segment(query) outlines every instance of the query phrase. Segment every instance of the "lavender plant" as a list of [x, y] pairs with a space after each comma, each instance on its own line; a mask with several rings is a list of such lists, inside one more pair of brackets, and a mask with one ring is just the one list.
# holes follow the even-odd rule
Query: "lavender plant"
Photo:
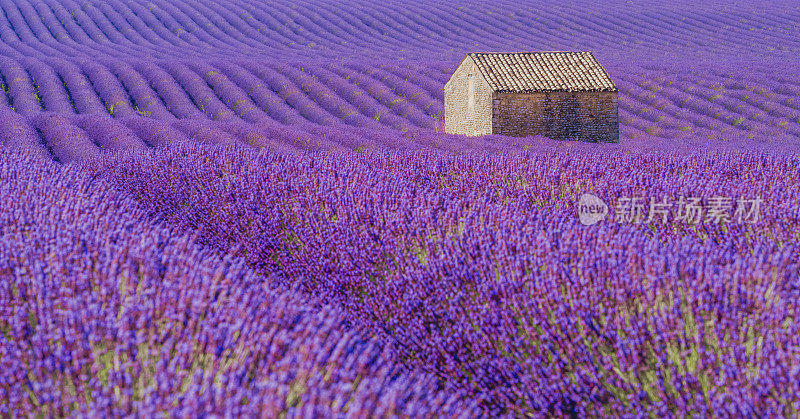
[[[789, 186], [797, 183], [796, 157], [756, 157], [746, 154], [676, 156], [575, 153], [569, 151], [490, 156], [408, 152], [282, 156], [241, 148], [223, 149], [186, 145], [154, 153], [131, 153], [91, 164], [92, 171], [106, 177], [179, 228], [202, 229], [201, 243], [223, 251], [236, 246], [249, 265], [343, 308], [349, 321], [391, 345], [396, 359], [438, 376], [442, 384], [480, 401], [485, 413], [615, 415], [632, 413], [677, 414], [794, 415], [796, 411], [797, 330], [793, 300], [798, 292], [797, 242], [800, 234], [796, 192]], [[758, 195], [770, 203], [758, 224], [712, 223], [689, 225], [651, 221], [641, 225], [610, 221], [592, 228], [578, 224], [574, 206], [578, 194], [591, 191], [611, 203], [621, 196]], [[749, 182], [733, 183], [744, 176]]]
[[3, 416], [138, 415], [335, 416], [475, 415], [474, 404], [454, 393], [438, 391], [435, 378], [391, 363], [380, 341], [349, 329], [341, 311], [316, 299], [310, 299], [246, 267], [243, 260], [230, 254], [220, 256], [197, 245], [196, 235], [180, 233], [161, 223], [151, 223], [144, 209], [99, 178], [83, 173], [75, 166], [62, 167], [34, 155], [0, 152], [0, 253], [0, 321], [0, 412]]

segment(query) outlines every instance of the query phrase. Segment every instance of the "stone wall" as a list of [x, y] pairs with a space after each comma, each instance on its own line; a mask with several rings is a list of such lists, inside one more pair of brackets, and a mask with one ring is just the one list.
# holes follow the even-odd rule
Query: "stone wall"
[[483, 135], [492, 133], [492, 91], [488, 83], [476, 67], [472, 58], [466, 57], [455, 71], [453, 75], [446, 85], [444, 94], [445, 132], [452, 134], [469, 135]]
[[494, 93], [492, 103], [492, 133], [513, 136], [540, 135], [555, 139], [568, 140], [619, 142], [619, 133], [617, 92], [540, 92], [538, 93]]

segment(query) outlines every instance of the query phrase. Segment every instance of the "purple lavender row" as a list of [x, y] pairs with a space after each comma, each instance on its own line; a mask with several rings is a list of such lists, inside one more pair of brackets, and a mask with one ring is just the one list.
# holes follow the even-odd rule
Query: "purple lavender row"
[[176, 80], [163, 68], [151, 62], [143, 62], [133, 66], [145, 79], [149, 81], [153, 89], [164, 102], [167, 110], [180, 119], [185, 118], [205, 118], [205, 114], [193, 103], [191, 98]]
[[0, 46], [3, 55], [17, 57], [61, 56], [89, 58], [100, 55], [118, 57], [142, 56], [160, 59], [210, 57], [219, 58], [281, 55], [302, 58], [312, 55], [326, 58], [441, 59], [455, 60], [467, 50], [547, 50], [590, 49], [607, 51], [608, 56], [623, 60], [635, 55], [644, 59], [652, 58], [654, 51], [672, 51], [676, 55], [720, 57], [742, 56], [786, 61], [773, 51], [790, 52], [800, 45], [791, 23], [796, 14], [791, 1], [771, 2], [769, 11], [757, 8], [753, 2], [732, 7], [725, 1], [700, 4], [683, 2], [680, 12], [651, 1], [634, 8], [623, 2], [613, 2], [601, 8], [590, 2], [578, 2], [566, 6], [556, 2], [543, 2], [535, 14], [516, 2], [504, 1], [488, 4], [474, 1], [458, 6], [445, 2], [427, 0], [413, 13], [408, 13], [403, 2], [376, 4], [359, 0], [346, 2], [312, 1], [300, 5], [282, 1], [274, 2], [266, 9], [259, 2], [157, 1], [146, 4], [128, 3], [117, 0], [94, 4], [84, 4], [71, 0], [36, 0], [19, 2], [1, 1], [3, 41]]
[[125, 62], [114, 60], [106, 64], [110, 71], [118, 78], [125, 90], [132, 98], [135, 102], [134, 110], [140, 115], [151, 118], [165, 120], [175, 119], [174, 115], [168, 111], [165, 104], [147, 80], [129, 64]]
[[222, 73], [237, 84], [241, 89], [245, 90], [249, 98], [272, 119], [285, 124], [294, 124], [301, 123], [305, 120], [296, 108], [292, 108], [286, 101], [277, 94], [277, 90], [273, 90], [258, 77], [238, 64], [237, 63], [217, 63]]
[[37, 129], [26, 120], [23, 116], [7, 107], [0, 106], [0, 138], [0, 149], [7, 150], [24, 150], [37, 155], [41, 158], [51, 160], [53, 157], [50, 151], [42, 141]]
[[30, 76], [30, 80], [35, 89], [35, 94], [39, 96], [43, 108], [55, 112], [67, 114], [73, 114], [77, 112], [71, 101], [62, 81], [52, 67], [38, 60], [28, 59], [23, 62]]
[[109, 111], [87, 75], [81, 67], [83, 63], [66, 60], [56, 60], [51, 64], [55, 70], [60, 76], [65, 89], [79, 114], [101, 114], [108, 115]]
[[357, 100], [355, 96], [359, 92], [355, 92], [351, 83], [340, 80], [327, 78], [318, 80], [318, 74], [308, 75], [299, 69], [292, 66], [281, 66], [275, 70], [286, 76], [293, 82], [301, 87], [302, 92], [310, 97], [323, 108], [346, 124], [356, 126], [376, 126], [375, 113], [365, 109]]
[[[357, 101], [357, 105], [362, 113], [368, 114], [378, 121], [397, 129], [401, 129], [409, 124], [404, 120], [410, 111], [406, 111], [402, 98], [392, 95], [387, 87], [380, 83], [376, 83], [358, 72], [353, 72], [349, 73], [340, 69], [332, 68], [330, 72], [338, 74], [338, 76], [346, 79], [351, 84], [357, 87], [351, 94]], [[391, 100], [386, 96], [394, 96]]]
[[[112, 118], [106, 113], [90, 115], [62, 115], [47, 112], [37, 113], [24, 117], [8, 108], [3, 108], [9, 116], [0, 120], [0, 140], [13, 147], [18, 146], [48, 148], [55, 159], [65, 163], [76, 159], [95, 147], [125, 148], [129, 144], [138, 148], [143, 143], [152, 147], [191, 139], [213, 144], [244, 144], [289, 152], [319, 150], [341, 150], [360, 151], [390, 149], [408, 150], [428, 149], [452, 152], [506, 152], [515, 153], [530, 149], [547, 150], [580, 150], [597, 153], [618, 152], [676, 153], [685, 154], [705, 150], [713, 152], [735, 152], [748, 151], [776, 155], [797, 153], [800, 145], [789, 137], [761, 138], [754, 140], [752, 135], [744, 132], [722, 136], [712, 131], [681, 132], [680, 142], [668, 137], [644, 136], [645, 132], [626, 127], [622, 130], [629, 136], [643, 135], [620, 144], [603, 146], [555, 141], [539, 137], [515, 138], [493, 135], [481, 137], [466, 137], [445, 134], [430, 130], [412, 128], [402, 131], [364, 126], [352, 127], [345, 125], [324, 126], [312, 123], [285, 125], [269, 118], [255, 124], [234, 120], [223, 123], [202, 119], [162, 120], [139, 116]], [[41, 125], [47, 120], [53, 121], [45, 126]]]
[[190, 63], [189, 66], [196, 74], [200, 76], [229, 111], [240, 119], [249, 122], [257, 122], [269, 119], [269, 116], [256, 105], [245, 90], [248, 86], [238, 86], [227, 77], [227, 75], [219, 71], [211, 65], [206, 63]]
[[14, 60], [3, 57], [0, 60], [0, 71], [2, 73], [7, 91], [8, 101], [15, 111], [24, 114], [28, 114], [42, 110], [40, 99], [36, 93], [29, 75], [23, 66]]
[[[392, 346], [394, 356], [412, 367], [436, 373], [445, 387], [481, 401], [484, 414], [605, 415], [641, 414], [682, 415], [690, 412], [712, 415], [794, 416], [798, 411], [800, 388], [794, 378], [800, 334], [793, 302], [800, 291], [797, 239], [800, 229], [796, 187], [800, 178], [796, 157], [730, 153], [685, 155], [601, 153], [577, 146], [515, 156], [401, 151], [283, 156], [245, 149], [230, 150], [187, 144], [149, 154], [122, 154], [94, 162], [90, 167], [179, 229], [202, 228], [201, 244], [224, 251], [236, 246], [249, 265], [343, 308], [350, 321]], [[591, 191], [610, 204], [625, 196], [706, 196], [761, 197], [766, 203], [758, 223], [633, 224], [618, 220], [587, 227], [579, 223], [575, 211], [577, 196]]]
[[[82, 59], [25, 59], [4, 59], [0, 64], [0, 75], [4, 92], [0, 99], [15, 110], [26, 115], [44, 111], [48, 112], [88, 114], [103, 113], [118, 117], [139, 115], [159, 119], [239, 119], [249, 122], [259, 122], [271, 118], [287, 124], [311, 122], [329, 125], [343, 124], [359, 126], [385, 125], [405, 131], [418, 127], [440, 129], [442, 116], [441, 87], [451, 69], [438, 62], [428, 66], [369, 63], [353, 63], [343, 66], [314, 61], [252, 66], [249, 70], [235, 63], [132, 61], [109, 59], [89, 63]], [[630, 76], [625, 69], [614, 68], [614, 78], [622, 91], [620, 99], [620, 118], [623, 136], [636, 141], [653, 137], [729, 141], [741, 138], [751, 143], [760, 141], [795, 142], [800, 134], [800, 107], [789, 94], [793, 88], [789, 80], [776, 84], [772, 77], [765, 74], [724, 73], [730, 69], [718, 69], [725, 77], [713, 75], [707, 80], [685, 76], [675, 80], [674, 69], [650, 68], [644, 76]]]
[[196, 73], [192, 71], [188, 66], [178, 63], [168, 63], [163, 68], [171, 75], [190, 96], [194, 104], [200, 111], [205, 113], [212, 120], [227, 121], [236, 118], [236, 114], [223, 103], [205, 81]]
[[438, 391], [433, 376], [411, 372], [387, 362], [390, 353], [378, 341], [352, 331], [340, 310], [303, 296], [246, 267], [242, 259], [229, 255], [219, 256], [198, 246], [193, 236], [150, 222], [146, 210], [99, 179], [82, 172], [75, 166], [62, 167], [29, 154], [0, 150], [0, 253], [0, 321], [0, 416], [67, 416], [148, 415], [321, 416], [386, 416], [475, 415], [470, 402], [461, 402], [458, 394]]

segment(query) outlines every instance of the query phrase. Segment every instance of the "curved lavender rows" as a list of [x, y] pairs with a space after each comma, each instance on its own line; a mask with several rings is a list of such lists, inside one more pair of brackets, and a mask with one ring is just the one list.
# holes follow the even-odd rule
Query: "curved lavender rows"
[[370, 113], [369, 105], [364, 103], [358, 96], [358, 92], [348, 78], [340, 75], [332, 71], [326, 66], [317, 66], [309, 70], [313, 76], [323, 82], [327, 89], [335, 93], [338, 98], [340, 98], [339, 109], [346, 111], [341, 114], [342, 119], [357, 124], [370, 125], [380, 121], [374, 121], [375, 112]]
[[[457, 64], [458, 63], [449, 63], [445, 66], [438, 62], [432, 62], [429, 66], [419, 65], [413, 65], [410, 69], [408, 65], [394, 65], [381, 66], [378, 68], [389, 71], [399, 77], [403, 77], [405, 81], [414, 84], [417, 80], [416, 86], [425, 91], [430, 99], [421, 107], [422, 112], [429, 116], [436, 118], [443, 116], [444, 104], [444, 95], [443, 93], [444, 85], [449, 79]], [[371, 69], [365, 69], [366, 74], [376, 71], [374, 67]]]
[[[493, 49], [501, 48], [508, 44], [509, 40], [515, 43], [519, 42], [515, 31], [506, 29], [505, 10], [501, 9], [495, 9], [491, 17], [501, 25], [486, 25], [486, 14], [480, 13], [472, 8], [465, 13], [453, 13], [452, 8], [442, 7], [434, 7], [431, 11], [433, 16], [418, 15], [409, 17], [419, 19], [421, 25], [436, 28], [439, 39], [448, 37], [449, 33], [465, 27], [474, 29], [467, 31], [472, 38], [477, 38], [481, 44]], [[459, 19], [453, 23], [451, 13]], [[436, 22], [444, 21], [441, 27], [437, 27]], [[425, 17], [425, 21], [421, 21], [420, 17]], [[468, 43], [471, 39], [463, 38]]]
[[240, 7], [233, 7], [229, 4], [223, 5], [217, 2], [202, 2], [198, 4], [187, 3], [179, 3], [180, 6], [191, 11], [197, 18], [206, 20], [207, 24], [213, 25], [225, 35], [219, 38], [228, 40], [231, 45], [233, 50], [250, 49], [250, 48], [257, 49], [264, 46], [263, 42], [269, 40], [260, 33], [260, 32], [253, 30], [252, 26], [242, 19], [242, 16], [237, 13], [231, 12], [233, 8], [241, 10]]
[[[648, 90], [643, 90], [639, 84], [641, 80], [633, 83], [623, 78], [615, 82], [620, 90], [619, 108], [621, 124], [626, 125], [632, 124], [627, 118], [631, 117], [644, 120], [642, 129], [659, 126], [661, 120], [665, 117], [664, 113], [671, 113], [674, 119], [682, 121], [681, 127], [695, 127], [711, 129], [715, 129], [721, 121], [705, 114], [706, 108], [703, 107], [703, 102], [684, 97], [680, 100], [669, 97], [676, 91], [677, 87], [654, 87], [661, 94], [657, 95]], [[681, 91], [678, 96], [683, 96]], [[665, 135], [673, 135], [672, 132]], [[690, 110], [695, 112], [686, 112]]]
[[[233, 49], [249, 49], [249, 47], [256, 47], [261, 45], [257, 42], [252, 39], [254, 35], [249, 29], [248, 25], [241, 24], [236, 28], [232, 26], [229, 20], [229, 12], [228, 8], [221, 8], [214, 2], [203, 2], [196, 4], [186, 2], [175, 5], [179, 8], [191, 14], [192, 21], [196, 23], [203, 22], [204, 28], [212, 28], [216, 31], [210, 36], [224, 41]], [[172, 13], [162, 13], [164, 20], [173, 20]], [[165, 1], [160, 1], [156, 4], [165, 4]]]
[[69, 114], [74, 114], [78, 110], [70, 100], [69, 96], [62, 80], [52, 67], [37, 60], [25, 60], [29, 62], [22, 62], [26, 67], [32, 83], [36, 87], [35, 91], [41, 98], [45, 111]]
[[708, 54], [746, 55], [750, 53], [764, 57], [770, 50], [797, 51], [800, 47], [795, 22], [800, 15], [791, 2], [773, 2], [769, 13], [753, 3], [716, 2], [712, 5], [684, 2], [680, 11], [656, 3], [631, 5], [621, 1], [602, 5], [587, 1], [566, 5], [554, 2], [539, 4], [535, 12], [516, 2], [493, 2], [470, 1], [456, 5], [442, 1], [428, 1], [410, 14], [402, 1], [367, 5], [362, 1], [334, 2], [326, 1], [274, 1], [268, 11], [255, 2], [192, 2], [186, 1], [124, 2], [117, 0], [95, 4], [80, 4], [71, 0], [36, 0], [17, 2], [4, 0], [0, 5], [4, 12], [0, 21], [6, 35], [0, 48], [12, 56], [66, 55], [75, 57], [148, 55], [164, 59], [179, 57], [183, 59], [212, 56], [216, 58], [283, 53], [299, 58], [310, 52], [329, 58], [364, 55], [388, 58], [398, 55], [436, 57], [443, 52], [452, 60], [468, 49], [599, 49], [622, 58], [631, 49], [643, 56], [652, 51], [692, 51]]
[[[378, 42], [384, 46], [387, 41], [383, 39], [369, 39], [369, 34], [365, 32], [363, 24], [355, 22], [338, 4], [318, 3], [309, 6], [309, 18], [323, 30], [331, 34], [330, 40], [323, 43], [326, 47], [339, 46], [357, 47], [367, 49], [373, 49]], [[409, 36], [404, 31], [406, 27], [399, 16], [394, 20], [400, 28], [390, 31], [392, 34], [391, 38], [394, 42], [423, 49], [431, 46]], [[429, 39], [429, 41], [438, 42], [435, 40]]]
[[101, 114], [108, 115], [108, 110], [97, 92], [87, 76], [79, 66], [83, 63], [75, 63], [67, 61], [59, 60], [52, 64], [60, 78], [71, 103], [74, 103], [75, 110], [80, 114], [93, 114], [97, 113]]
[[[800, 198], [794, 186], [800, 179], [797, 158], [734, 154], [675, 156], [618, 154], [557, 150], [514, 157], [475, 155], [454, 156], [435, 153], [370, 153], [362, 156], [322, 154], [294, 157], [187, 145], [145, 156], [119, 156], [94, 169], [180, 228], [203, 226], [202, 243], [223, 250], [239, 244], [241, 254], [253, 267], [279, 275], [287, 282], [301, 284], [308, 292], [342, 306], [355, 323], [392, 343], [397, 356], [420, 369], [437, 373], [449, 387], [482, 401], [485, 414], [621, 414], [632, 410], [670, 415], [728, 410], [733, 415], [795, 415], [800, 389], [786, 366], [800, 363], [792, 348], [800, 344], [795, 301], [800, 291], [800, 268], [794, 256], [800, 231], [800, 210], [793, 206]], [[754, 226], [730, 225], [723, 229], [707, 223], [695, 229], [653, 225], [653, 229], [621, 225], [579, 226], [573, 213], [575, 196], [585, 190], [594, 191], [609, 203], [613, 197], [640, 195], [761, 196], [766, 202], [762, 222]], [[224, 175], [225, 184], [213, 180]]]
[[269, 118], [252, 100], [250, 96], [245, 92], [243, 88], [236, 85], [224, 74], [217, 71], [216, 67], [209, 64], [194, 63], [190, 63], [189, 67], [204, 80], [216, 95], [221, 102], [239, 118], [248, 122], [258, 122]]
[[1, 151], [0, 178], [16, 180], [0, 183], [0, 250], [5, 256], [0, 263], [0, 354], [0, 413], [5, 416], [56, 415], [198, 414], [258, 416], [299, 415], [415, 416], [473, 414], [470, 403], [459, 401], [458, 395], [438, 392], [433, 377], [396, 367], [386, 361], [391, 354], [376, 340], [364, 337], [348, 327], [341, 311], [272, 284], [272, 279], [255, 273], [229, 254], [221, 257], [200, 248], [192, 237], [149, 222], [147, 214], [127, 197], [73, 167], [63, 168], [49, 162]]
[[95, 141], [81, 128], [62, 115], [49, 113], [40, 113], [31, 119], [31, 123], [40, 134], [46, 146], [56, 161], [64, 164], [84, 161], [99, 155], [100, 149]]
[[444, 84], [433, 80], [429, 77], [421, 73], [421, 71], [417, 71], [421, 66], [412, 69], [407, 66], [400, 66], [396, 67], [390, 66], [386, 68], [386, 70], [393, 73], [399, 77], [403, 77], [407, 81], [412, 83], [426, 91], [431, 97], [440, 100], [443, 108], [443, 100], [444, 96], [443, 91]]
[[203, 43], [197, 37], [186, 31], [179, 31], [177, 30], [181, 25], [175, 21], [175, 17], [170, 13], [166, 13], [160, 8], [158, 4], [151, 2], [144, 5], [132, 3], [124, 3], [116, 1], [113, 6], [121, 6], [125, 9], [129, 9], [138, 21], [142, 22], [142, 26], [147, 29], [143, 32], [151, 34], [150, 42], [165, 48], [166, 51], [196, 46], [201, 46]]
[[86, 74], [90, 83], [104, 104], [109, 115], [117, 117], [127, 117], [136, 114], [130, 95], [124, 88], [119, 80], [103, 65], [95, 63], [85, 63], [82, 69], [84, 74]]
[[[404, 40], [403, 35], [414, 33], [414, 29], [431, 32], [424, 28], [412, 28], [407, 18], [401, 14], [398, 16], [395, 11], [395, 16], [391, 20], [397, 30], [387, 32], [386, 20], [381, 15], [380, 10], [361, 10], [349, 11], [343, 10], [334, 3], [324, 1], [324, 10], [331, 12], [337, 16], [337, 23], [344, 24], [358, 32], [351, 37], [345, 38], [350, 44], [376, 50], [386, 50], [397, 49], [397, 46], [392, 44], [393, 39]], [[418, 41], [409, 44], [419, 46], [419, 42], [428, 42], [432, 45], [439, 45], [442, 41], [437, 37], [429, 35], [423, 38], [418, 33], [415, 37]], [[395, 36], [387, 36], [391, 32], [396, 32]], [[377, 18], [379, 21], [378, 25], [373, 21]], [[382, 8], [379, 3], [375, 8]], [[318, 5], [310, 4], [310, 8]]]
[[[431, 129], [440, 128], [443, 110], [441, 88], [452, 69], [452, 63], [436, 61], [428, 65], [365, 63], [330, 64], [317, 60], [265, 65], [254, 62], [209, 62], [201, 61], [173, 62], [106, 59], [90, 63], [82, 59], [72, 62], [61, 59], [5, 58], [0, 63], [0, 73], [5, 84], [5, 103], [27, 116], [47, 111], [68, 114], [106, 113], [120, 118], [139, 115], [160, 119], [241, 119], [253, 123], [270, 119], [289, 124], [315, 123], [333, 126], [341, 124], [365, 127], [381, 125], [405, 131], [414, 126]], [[710, 77], [676, 76], [675, 69], [664, 65], [651, 65], [641, 74], [631, 75], [614, 63], [610, 69], [621, 90], [620, 105], [623, 141], [629, 133], [662, 138], [685, 137], [687, 132], [733, 140], [737, 136], [798, 138], [800, 134], [800, 104], [794, 102], [795, 85], [789, 80], [778, 81], [762, 72], [737, 71], [720, 67]]]
[[[791, 81], [787, 80], [776, 84], [769, 77], [757, 86], [731, 79], [732, 75], [718, 79], [717, 83], [710, 83], [710, 77], [704, 81], [697, 78], [693, 81], [698, 84], [709, 83], [714, 90], [725, 92], [719, 99], [720, 103], [724, 104], [726, 108], [735, 112], [754, 119], [761, 117], [771, 119], [759, 125], [769, 127], [774, 125], [775, 120], [797, 120], [800, 116], [800, 104], [794, 104], [793, 101], [800, 89], [793, 88]], [[800, 127], [788, 126], [784, 128], [796, 130]]]
[[149, 82], [151, 87], [159, 96], [166, 106], [167, 111], [171, 112], [177, 119], [192, 118], [208, 118], [193, 102], [191, 98], [187, 93], [166, 70], [153, 63], [148, 62], [134, 64], [134, 68]]
[[[377, 124], [358, 126], [336, 125], [326, 126], [308, 122], [286, 125], [271, 119], [250, 123], [236, 119], [225, 122], [202, 119], [160, 120], [135, 115], [123, 118], [110, 118], [109, 114], [66, 115], [44, 112], [25, 117], [6, 107], [7, 120], [0, 130], [0, 142], [12, 148], [37, 148], [47, 151], [56, 161], [69, 162], [84, 160], [84, 152], [95, 153], [100, 145], [108, 149], [152, 147], [160, 147], [174, 142], [199, 141], [211, 144], [242, 144], [257, 148], [265, 147], [274, 151], [291, 153], [315, 151], [364, 151], [429, 149], [455, 153], [472, 152], [503, 152], [514, 153], [528, 149], [566, 149], [586, 147], [593, 152], [608, 152], [621, 151], [625, 153], [648, 151], [663, 153], [693, 153], [699, 150], [747, 150], [768, 155], [795, 154], [800, 150], [800, 143], [787, 138], [785, 128], [776, 127], [774, 136], [756, 138], [746, 130], [732, 130], [725, 132], [705, 128], [653, 130], [654, 124], [622, 106], [619, 117], [626, 123], [622, 127], [623, 137], [629, 139], [617, 144], [571, 144], [537, 137], [517, 138], [492, 135], [480, 137], [466, 137], [446, 134], [427, 129], [411, 128], [400, 131], [385, 128]], [[47, 128], [41, 127], [47, 121]]]
[[150, 147], [162, 147], [174, 143], [185, 141], [189, 141], [189, 137], [181, 130], [173, 127], [168, 121], [158, 120], [147, 118], [135, 117], [133, 118], [126, 118], [121, 121]]
[[3, 74], [7, 90], [8, 100], [14, 110], [23, 114], [29, 114], [42, 110], [40, 99], [35, 90], [28, 73], [19, 63], [3, 56], [0, 60], [0, 70]]
[[[43, 24], [44, 19], [32, 5], [30, 2], [24, 0], [12, 3], [17, 7], [16, 12], [20, 14], [16, 16], [31, 30], [34, 37], [37, 41], [44, 43], [52, 49], [54, 55], [59, 53], [69, 55], [73, 53], [74, 49], [69, 45], [59, 42], [54, 36], [51, 30]], [[6, 8], [8, 4], [0, 3], [0, 7]], [[26, 36], [30, 36], [30, 32]]]
[[0, 106], [0, 147], [4, 150], [25, 150], [40, 157], [48, 159], [52, 158], [49, 150], [47, 149], [35, 127], [28, 122], [23, 116], [16, 112], [5, 106]]
[[122, 51], [130, 52], [126, 45], [117, 43], [110, 45], [111, 41], [105, 32], [103, 31], [109, 27], [101, 25], [104, 18], [100, 17], [100, 21], [96, 22], [92, 17], [98, 17], [91, 4], [79, 4], [72, 0], [63, 0], [49, 3], [56, 9], [64, 9], [59, 15], [67, 20], [75, 22], [77, 26], [86, 36], [81, 39], [80, 44], [87, 46], [91, 46], [92, 49], [107, 54], [113, 54], [117, 51], [124, 50]]
[[107, 116], [89, 115], [83, 115], [77, 118], [76, 125], [84, 130], [89, 137], [104, 151], [117, 151], [122, 150], [141, 151], [147, 149], [147, 146], [143, 140], [125, 125], [113, 120]]
[[[332, 125], [334, 121], [341, 119], [350, 124], [354, 124], [359, 122], [363, 122], [367, 125], [372, 125], [370, 121], [360, 118], [350, 118], [352, 110], [346, 113], [341, 113], [341, 106], [333, 106], [326, 93], [321, 89], [322, 85], [317, 78], [302, 71], [302, 65], [299, 69], [292, 65], [279, 64], [271, 66], [271, 70], [277, 73], [277, 77], [272, 80], [283, 80], [281, 86], [289, 85], [299, 88], [305, 98], [312, 100], [313, 104], [304, 105], [310, 108], [314, 109], [318, 108], [316, 118], [322, 120], [321, 124], [326, 125]], [[360, 108], [362, 105], [354, 104]], [[344, 105], [340, 101], [338, 105]]]
[[[381, 66], [378, 68], [365, 69], [365, 73], [389, 87], [406, 102], [413, 104], [418, 110], [426, 116], [435, 116], [430, 110], [431, 106], [438, 105], [439, 101], [433, 98], [423, 89], [407, 80], [403, 80], [398, 76], [386, 70], [386, 66]], [[414, 114], [411, 119], [419, 121], [425, 121], [424, 117], [419, 115], [416, 111], [412, 111]]]
[[[266, 45], [280, 45], [289, 49], [305, 50], [306, 44], [300, 41], [298, 25], [288, 25], [289, 21], [284, 13], [277, 13], [275, 8], [270, 10], [264, 9], [262, 4], [256, 3], [238, 10], [236, 13], [241, 15], [248, 25], [255, 27], [257, 32], [265, 37], [270, 42]], [[230, 1], [220, 2], [233, 10], [241, 7], [242, 2], [231, 3]], [[282, 6], [278, 3], [275, 3], [276, 8]]]
[[22, 42], [29, 43], [39, 42], [38, 38], [33, 33], [21, 13], [16, 2], [5, 0], [0, 1], [0, 6], [3, 10], [3, 13], [7, 23], [11, 26], [16, 35]]
[[109, 70], [117, 77], [126, 93], [130, 96], [135, 104], [134, 109], [138, 114], [155, 119], [168, 120], [175, 119], [175, 116], [167, 110], [166, 105], [147, 80], [129, 64], [121, 61], [113, 61], [106, 64]]
[[225, 121], [237, 118], [233, 110], [226, 106], [209, 86], [207, 82], [185, 64], [179, 63], [165, 63], [164, 68], [187, 93], [196, 107], [207, 115], [208, 119], [215, 120]]
[[[56, 27], [57, 33], [56, 38], [64, 42], [69, 42], [77, 46], [85, 44], [91, 41], [87, 31], [80, 26], [78, 22], [71, 13], [67, 11], [68, 1], [57, 2], [56, 0], [47, 0], [42, 3], [37, 3], [37, 5], [46, 5], [45, 12], [51, 19], [44, 18], [52, 27]], [[58, 27], [49, 22], [58, 22]]]
[[[795, 109], [773, 97], [769, 101], [752, 99], [761, 95], [752, 94], [753, 86], [746, 89], [744, 95], [738, 86], [742, 85], [742, 78], [732, 80], [728, 77], [716, 82], [712, 79], [694, 78], [690, 81], [685, 79], [667, 80], [662, 76], [648, 74], [646, 78], [639, 76], [621, 76], [616, 79], [620, 90], [620, 112], [627, 111], [641, 114], [650, 122], [649, 127], [668, 128], [677, 125], [705, 128], [717, 132], [736, 131], [764, 135], [797, 135], [800, 124], [791, 124], [800, 114]], [[676, 133], [663, 130], [660, 136], [671, 135]], [[623, 118], [620, 123], [627, 124], [627, 120]], [[765, 91], [765, 95], [773, 95]]]
[[297, 85], [278, 71], [270, 67], [255, 65], [251, 63], [241, 63], [239, 65], [257, 77], [267, 86], [308, 121], [324, 125], [331, 124], [338, 118], [326, 110], [317, 107], [306, 91], [302, 91]]
[[[616, 83], [620, 91], [624, 93], [620, 98], [620, 107], [633, 107], [644, 108], [652, 114], [659, 114], [663, 111], [677, 116], [678, 114], [696, 124], [711, 128], [720, 122], [713, 117], [705, 115], [707, 109], [702, 106], [704, 102], [686, 94], [686, 90], [694, 88], [689, 84], [676, 84], [671, 80], [661, 83], [657, 83], [650, 79], [637, 78], [633, 80], [627, 80], [627, 78], [621, 78]], [[652, 117], [651, 122], [658, 122], [657, 117]], [[694, 112], [685, 114], [689, 110]]]
[[[411, 111], [407, 105], [403, 102], [403, 98], [393, 94], [390, 88], [366, 75], [359, 71], [353, 72], [349, 72], [343, 69], [333, 67], [331, 70], [343, 77], [346, 75], [356, 87], [355, 91], [358, 93], [366, 93], [372, 100], [368, 101], [365, 105], [369, 110], [375, 109], [375, 117], [380, 121], [382, 118], [386, 124], [396, 129], [403, 129], [408, 115]], [[432, 128], [433, 123], [431, 122], [425, 128]]]
[[200, 44], [204, 43], [215, 48], [221, 48], [232, 47], [230, 41], [224, 32], [220, 31], [208, 20], [206, 15], [194, 9], [186, 7], [186, 4], [175, 4], [171, 2], [154, 2], [149, 9], [155, 13], [166, 18], [174, 19], [176, 24], [172, 33], [176, 36], [187, 38], [187, 42], [194, 44]]
[[235, 82], [237, 86], [244, 90], [252, 101], [273, 120], [286, 124], [296, 124], [301, 123], [305, 120], [301, 114], [291, 106], [273, 90], [260, 79], [248, 70], [235, 63], [218, 63], [218, 65], [224, 75]]
[[118, 28], [114, 25], [109, 17], [101, 8], [106, 8], [103, 4], [99, 2], [99, 6], [92, 3], [85, 3], [80, 5], [80, 9], [84, 12], [89, 21], [88, 24], [97, 28], [97, 30], [94, 34], [96, 37], [94, 42], [110, 42], [121, 47], [127, 49], [137, 44], [120, 32]]
[[[299, 68], [284, 66], [277, 70], [294, 83], [300, 86], [302, 91], [306, 94], [330, 114], [336, 116], [348, 125], [374, 125], [374, 112], [371, 116], [362, 104], [356, 103], [351, 96], [353, 88], [352, 84], [333, 78], [325, 78], [319, 79], [318, 74], [309, 74], [304, 67]], [[348, 93], [343, 93], [348, 90]]]
[[332, 84], [336, 87], [336, 91], [355, 107], [363, 116], [371, 118], [380, 123], [396, 129], [402, 129], [405, 125], [403, 119], [385, 105], [390, 102], [382, 103], [374, 97], [368, 86], [359, 85], [360, 76], [354, 72], [344, 74], [343, 70], [331, 67], [328, 69], [319, 69], [315, 70], [316, 74], [323, 77], [323, 81], [327, 84]]

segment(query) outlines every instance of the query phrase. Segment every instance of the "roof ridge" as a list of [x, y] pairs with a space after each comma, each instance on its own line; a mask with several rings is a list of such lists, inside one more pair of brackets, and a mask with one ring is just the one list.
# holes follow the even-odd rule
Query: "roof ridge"
[[505, 52], [471, 52], [467, 55], [477, 55], [481, 54], [494, 55], [510, 55], [533, 54], [551, 54], [555, 53], [574, 54], [588, 53], [592, 54], [592, 51], [589, 50], [585, 51], [527, 51]]
[[618, 91], [608, 74], [591, 51], [548, 51], [518, 52], [473, 52], [466, 54], [473, 59], [479, 70], [494, 91], [506, 91], [513, 92], [566, 90], [571, 91]]

